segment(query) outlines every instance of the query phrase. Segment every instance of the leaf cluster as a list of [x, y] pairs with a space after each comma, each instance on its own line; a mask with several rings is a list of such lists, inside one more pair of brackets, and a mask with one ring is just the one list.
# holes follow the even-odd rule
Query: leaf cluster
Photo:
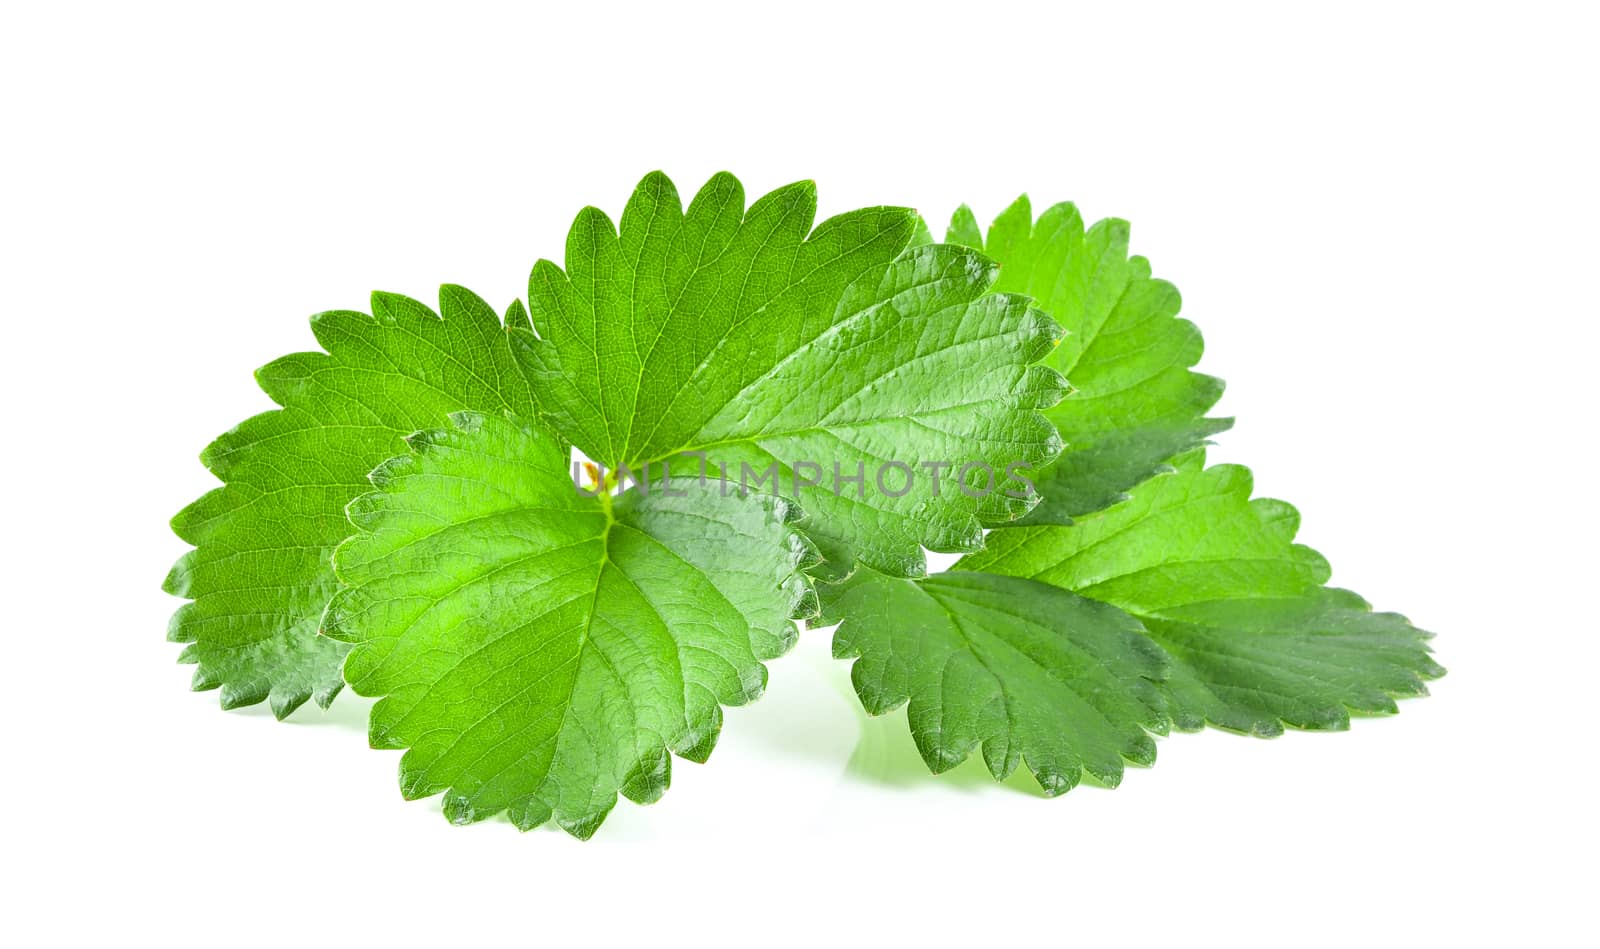
[[[1089, 777], [1114, 786], [1126, 763], [1153, 764], [1156, 734], [1211, 726], [1258, 735], [1347, 727], [1352, 714], [1386, 713], [1439, 673], [1420, 629], [1333, 586], [1323, 557], [1294, 542], [1299, 516], [1287, 503], [1255, 497], [1247, 468], [1205, 464], [1204, 446], [1232, 420], [1208, 417], [1223, 385], [1194, 370], [1203, 346], [1174, 289], [1130, 250], [1126, 222], [1086, 223], [1070, 203], [1034, 215], [1024, 197], [982, 231], [964, 206], [939, 244], [912, 209], [874, 206], [816, 222], [816, 189], [804, 181], [748, 202], [738, 180], [720, 173], [686, 203], [659, 172], [642, 180], [617, 222], [587, 207], [571, 227], [562, 264], [539, 260], [523, 300], [501, 313], [463, 287], [444, 287], [437, 308], [393, 294], [374, 294], [370, 314], [331, 311], [311, 318], [320, 351], [284, 356], [256, 373], [275, 407], [217, 438], [201, 458], [223, 483], [173, 518], [175, 533], [194, 546], [169, 572], [165, 589], [186, 599], [168, 627], [200, 689], [219, 689], [225, 709], [266, 701], [281, 719], [310, 699], [326, 707], [345, 686], [371, 697], [370, 744], [403, 751], [399, 782], [408, 799], [442, 794], [445, 816], [461, 824], [503, 813], [521, 829], [551, 822], [582, 838], [592, 834], [621, 796], [648, 804], [668, 789], [673, 757], [706, 761], [728, 708], [756, 699], [802, 623], [837, 626], [834, 645], [869, 713], [907, 706], [912, 737], [933, 772], [978, 752], [997, 779], [1024, 765], [1053, 796]], [[925, 550], [964, 554], [950, 571], [928, 576]]]

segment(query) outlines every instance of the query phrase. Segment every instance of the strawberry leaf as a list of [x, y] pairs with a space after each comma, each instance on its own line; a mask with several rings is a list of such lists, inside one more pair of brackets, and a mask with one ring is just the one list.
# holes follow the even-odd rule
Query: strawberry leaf
[[962, 559], [955, 568], [1031, 578], [1127, 610], [1174, 660], [1167, 687], [1170, 710], [1179, 728], [1196, 729], [1205, 724], [1265, 736], [1280, 734], [1285, 725], [1309, 729], [1347, 729], [1351, 712], [1375, 714], [1396, 712], [1395, 697], [1427, 694], [1424, 681], [1444, 673], [1429, 654], [1426, 634], [1396, 614], [1375, 613], [1355, 593], [1324, 587], [1330, 573], [1326, 560], [1309, 548], [1292, 542], [1300, 521], [1296, 510], [1281, 501], [1252, 497], [1250, 471], [1234, 464], [1205, 468], [1203, 451], [1177, 458], [1174, 469], [1135, 489], [1130, 499], [1069, 526], [1018, 527], [992, 532], [987, 550]]
[[1056, 371], [1031, 364], [1049, 351], [1060, 330], [1020, 295], [990, 292], [997, 267], [973, 249], [914, 242], [919, 218], [906, 208], [866, 208], [813, 225], [817, 195], [809, 182], [787, 186], [745, 207], [743, 188], [730, 174], [713, 177], [685, 209], [667, 177], [652, 173], [637, 188], [617, 227], [593, 207], [579, 215], [568, 237], [565, 268], [540, 260], [530, 279], [529, 296], [534, 332], [516, 332], [543, 417], [553, 429], [608, 468], [647, 478], [652, 467], [741, 478], [747, 470], [764, 490], [798, 498], [810, 516], [806, 531], [826, 555], [828, 576], [843, 576], [858, 560], [886, 573], [910, 577], [926, 573], [922, 548], [960, 552], [979, 548], [983, 522], [1019, 517], [1035, 503], [1010, 476], [1012, 465], [1043, 465], [1059, 451], [1059, 436], [1038, 410], [1057, 401], [1065, 389]]
[[1165, 676], [1167, 660], [1132, 618], [1116, 608], [1034, 581], [981, 573], [947, 572], [919, 581], [885, 577], [863, 569], [843, 584], [823, 587], [826, 608], [819, 624], [840, 622], [833, 644], [836, 658], [856, 658], [851, 675], [858, 695], [869, 714], [883, 714], [909, 702], [908, 718], [913, 739], [929, 768], [937, 774], [957, 765], [981, 744], [984, 762], [996, 779], [1003, 779], [1024, 762], [1048, 796], [1076, 787], [1085, 770], [1108, 787], [1120, 783], [1124, 759], [1147, 765], [1155, 760], [1155, 745], [1147, 731], [1166, 732], [1168, 722], [1154, 681]]
[[444, 812], [453, 822], [468, 823], [505, 811], [523, 830], [551, 820], [578, 837], [591, 835], [622, 794], [642, 804], [658, 799], [670, 783], [670, 752], [700, 762], [710, 754], [722, 724], [722, 707], [756, 699], [768, 680], [762, 661], [778, 656], [794, 641], [793, 616], [814, 613], [814, 596], [801, 572], [814, 553], [793, 528], [794, 508], [773, 496], [729, 494], [695, 483], [593, 498], [576, 491], [567, 469], [568, 450], [560, 440], [509, 419], [465, 413], [454, 417], [452, 427], [411, 438], [412, 454], [390, 460], [372, 474], [377, 491], [354, 500], [349, 513], [359, 531], [336, 551], [336, 570], [346, 586], [328, 604], [325, 635], [353, 646], [344, 673], [357, 694], [381, 697], [370, 713], [372, 746], [404, 749], [400, 783], [408, 799], [445, 792]]
[[[312, 329], [326, 352], [292, 354], [257, 371], [258, 384], [282, 408], [254, 416], [214, 441], [200, 457], [224, 483], [186, 508], [172, 520], [173, 531], [196, 548], [180, 558], [165, 580], [166, 591], [193, 600], [174, 612], [168, 639], [188, 644], [179, 660], [197, 665], [195, 689], [220, 689], [224, 709], [267, 701], [280, 719], [312, 697], [325, 708], [340, 691], [344, 645], [315, 635], [319, 617], [337, 585], [329, 560], [334, 547], [352, 532], [343, 510], [348, 501], [371, 488], [366, 476], [377, 464], [403, 450], [404, 435], [443, 423], [448, 413], [464, 409], [533, 412], [528, 384], [512, 356], [501, 321], [484, 302], [463, 288], [446, 286], [440, 293], [442, 319], [421, 303], [394, 294], [373, 294], [371, 316], [343, 310], [313, 316]], [[514, 308], [510, 322], [527, 319]]]
[[1045, 362], [1065, 374], [1072, 393], [1045, 413], [1061, 431], [1066, 447], [1059, 459], [1036, 480], [1045, 500], [1019, 523], [1070, 523], [1073, 516], [1099, 510], [1120, 499], [1128, 489], [1165, 468], [1167, 461], [1231, 426], [1232, 420], [1203, 417], [1222, 395], [1222, 380], [1190, 371], [1204, 349], [1200, 333], [1191, 322], [1177, 318], [1181, 298], [1172, 284], [1152, 277], [1148, 260], [1128, 253], [1130, 225], [1119, 219], [1105, 219], [1087, 228], [1075, 205], [1060, 202], [1034, 220], [1025, 195], [995, 219], [985, 241], [970, 210], [963, 205], [952, 221], [948, 240], [981, 250], [1003, 264], [996, 289], [1028, 294], [1068, 332]]

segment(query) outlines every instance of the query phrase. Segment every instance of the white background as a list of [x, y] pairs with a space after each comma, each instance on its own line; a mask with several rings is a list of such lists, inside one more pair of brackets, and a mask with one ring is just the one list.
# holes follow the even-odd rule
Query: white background
[[[3, 173], [5, 620], [1, 925], [11, 946], [118, 935], [164, 945], [579, 944], [686, 940], [695, 944], [1024, 942], [1381, 945], [1428, 937], [1559, 945], [1592, 939], [1596, 538], [1596, 30], [1579, 5], [1255, 7], [1017, 8], [995, 1], [882, 7], [862, 1], [834, 10], [807, 4], [527, 12], [329, 5], [9, 4], [0, 19]], [[672, 791], [648, 809], [622, 802], [591, 843], [493, 822], [460, 829], [396, 792], [397, 754], [366, 750], [360, 698], [276, 724], [262, 707], [224, 715], [175, 662], [160, 579], [183, 549], [165, 520], [214, 483], [195, 458], [208, 439], [268, 404], [249, 372], [277, 355], [314, 346], [304, 318], [323, 308], [363, 308], [373, 287], [431, 299], [446, 280], [509, 303], [537, 256], [560, 258], [566, 225], [584, 203], [618, 213], [637, 178], [659, 167], [688, 193], [726, 167], [755, 195], [800, 177], [818, 181], [825, 215], [876, 202], [914, 205], [941, 224], [962, 200], [987, 220], [1019, 192], [1133, 220], [1135, 249], [1181, 287], [1237, 422], [1212, 457], [1252, 465], [1260, 492], [1294, 501], [1340, 583], [1432, 630], [1449, 676], [1394, 718], [1268, 742], [1215, 733], [1162, 740], [1156, 767], [1051, 801], [988, 779], [976, 762], [936, 779], [917, 762], [901, 715], [867, 721], [820, 633], [774, 664], [767, 698], [731, 714], [710, 764], [677, 763]]]

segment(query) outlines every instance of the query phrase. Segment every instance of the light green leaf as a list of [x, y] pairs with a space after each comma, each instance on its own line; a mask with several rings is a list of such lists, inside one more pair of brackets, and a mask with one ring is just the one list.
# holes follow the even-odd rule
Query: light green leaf
[[997, 217], [983, 241], [971, 210], [963, 206], [952, 219], [948, 240], [982, 250], [1002, 264], [996, 289], [1028, 294], [1068, 332], [1045, 363], [1064, 373], [1074, 391], [1046, 413], [1061, 431], [1067, 449], [1036, 481], [1045, 500], [1020, 523], [1070, 523], [1074, 516], [1099, 510], [1120, 499], [1128, 489], [1162, 470], [1171, 457], [1204, 444], [1207, 438], [1231, 426], [1232, 420], [1203, 417], [1223, 393], [1221, 380], [1190, 371], [1202, 354], [1201, 334], [1192, 323], [1178, 318], [1180, 294], [1169, 282], [1153, 278], [1148, 260], [1128, 254], [1129, 224], [1109, 218], [1087, 228], [1074, 204], [1055, 204], [1034, 221], [1025, 195]]
[[1426, 694], [1424, 680], [1444, 673], [1428, 654], [1427, 634], [1395, 614], [1375, 613], [1354, 593], [1324, 587], [1330, 572], [1326, 561], [1312, 549], [1293, 543], [1299, 520], [1296, 510], [1281, 501], [1251, 498], [1252, 480], [1248, 469], [1230, 464], [1205, 468], [1203, 451], [1177, 458], [1173, 472], [1157, 476], [1135, 489], [1130, 499], [1067, 526], [1014, 527], [990, 533], [986, 551], [963, 558], [955, 568], [1029, 578], [1125, 609], [1174, 660], [1167, 687], [1170, 709], [1179, 728], [1194, 729], [1206, 724], [1261, 735], [1276, 735], [1287, 725], [1311, 729], [1346, 729], [1351, 712], [1395, 712], [1394, 697]]
[[[337, 584], [329, 561], [333, 548], [352, 531], [343, 511], [349, 500], [371, 488], [366, 476], [375, 465], [403, 450], [402, 435], [441, 424], [448, 413], [464, 409], [533, 412], [528, 384], [509, 349], [504, 328], [492, 309], [466, 289], [446, 286], [441, 292], [442, 319], [421, 303], [393, 294], [373, 294], [372, 316], [343, 310], [313, 316], [312, 329], [326, 352], [291, 354], [258, 370], [257, 382], [281, 408], [250, 418], [212, 443], [200, 457], [224, 483], [183, 510], [171, 521], [175, 533], [196, 547], [177, 562], [166, 579], [166, 591], [192, 600], [173, 614], [168, 638], [188, 644], [179, 661], [196, 663], [195, 689], [220, 688], [223, 708], [268, 701], [280, 719], [312, 697], [325, 707], [340, 690], [344, 646], [316, 635], [317, 623]], [[519, 306], [508, 319], [527, 323]]]
[[882, 714], [909, 702], [908, 717], [913, 738], [929, 768], [937, 774], [962, 762], [981, 742], [984, 762], [998, 780], [1024, 762], [1048, 796], [1076, 787], [1084, 770], [1109, 787], [1121, 782], [1124, 758], [1146, 766], [1155, 760], [1155, 745], [1147, 731], [1166, 732], [1168, 724], [1154, 680], [1164, 677], [1168, 660], [1126, 613], [1043, 583], [991, 574], [947, 572], [917, 582], [861, 571], [840, 586], [822, 587], [826, 601], [822, 624], [842, 621], [835, 634], [834, 653], [838, 658], [855, 658], [851, 681], [869, 714]]
[[[670, 462], [675, 473], [703, 471], [764, 481], [760, 489], [798, 497], [810, 516], [806, 530], [827, 556], [827, 574], [841, 577], [857, 559], [891, 575], [924, 574], [923, 550], [968, 551], [980, 546], [982, 523], [1016, 518], [1036, 502], [1009, 473], [1013, 465], [1042, 465], [1059, 451], [1059, 436], [1038, 410], [1057, 401], [1065, 389], [1057, 372], [1032, 363], [1050, 351], [1059, 329], [1019, 295], [991, 293], [996, 266], [972, 249], [933, 244], [911, 247], [919, 219], [907, 208], [869, 208], [834, 217], [814, 227], [816, 191], [808, 181], [779, 189], [746, 208], [742, 186], [729, 174], [714, 176], [685, 209], [667, 177], [652, 173], [639, 185], [617, 226], [593, 207], [580, 214], [567, 239], [566, 270], [541, 260], [529, 280], [533, 332], [516, 332], [544, 419], [592, 459], [634, 475]], [[982, 464], [968, 470], [968, 492], [957, 483], [963, 465]]]
[[334, 560], [345, 588], [328, 604], [326, 636], [354, 645], [344, 670], [358, 694], [382, 697], [370, 712], [372, 746], [408, 749], [401, 762], [402, 791], [409, 799], [445, 792], [444, 811], [457, 824], [505, 812], [524, 830], [552, 819], [579, 838], [591, 835], [622, 794], [643, 804], [659, 798], [670, 782], [670, 752], [700, 762], [710, 754], [722, 724], [722, 707], [756, 699], [768, 680], [762, 661], [782, 654], [794, 640], [793, 616], [814, 613], [815, 599], [801, 572], [815, 554], [790, 524], [796, 515], [788, 502], [764, 495], [722, 495], [717, 486], [690, 482], [598, 499], [578, 493], [567, 470], [567, 448], [555, 438], [505, 418], [462, 414], [450, 428], [411, 438], [413, 454], [390, 460], [372, 474], [377, 491], [356, 499], [349, 510], [358, 532], [339, 548]]

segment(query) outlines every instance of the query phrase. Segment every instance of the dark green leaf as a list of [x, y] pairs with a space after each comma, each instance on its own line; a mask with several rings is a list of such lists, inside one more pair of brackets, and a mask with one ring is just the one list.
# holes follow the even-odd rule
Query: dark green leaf
[[1175, 470], [1136, 487], [1130, 499], [1067, 526], [1018, 527], [991, 532], [988, 549], [959, 561], [956, 568], [1027, 577], [1127, 610], [1174, 660], [1168, 686], [1171, 712], [1180, 728], [1193, 729], [1206, 724], [1263, 735], [1278, 735], [1285, 724], [1303, 728], [1346, 728], [1350, 712], [1395, 712], [1393, 697], [1426, 694], [1423, 680], [1444, 673], [1428, 654], [1427, 635], [1396, 614], [1374, 613], [1356, 594], [1323, 586], [1330, 576], [1326, 561], [1312, 549], [1293, 543], [1300, 517], [1284, 502], [1250, 497], [1252, 482], [1248, 469], [1228, 464], [1205, 468], [1202, 451], [1178, 458]]
[[980, 573], [947, 572], [917, 582], [861, 571], [841, 586], [822, 588], [826, 598], [822, 623], [840, 622], [833, 647], [838, 658], [855, 658], [851, 678], [867, 712], [880, 715], [909, 702], [908, 716], [913, 740], [935, 774], [959, 764], [981, 743], [985, 764], [998, 780], [1024, 762], [1048, 795], [1074, 788], [1084, 770], [1111, 787], [1120, 782], [1124, 758], [1144, 765], [1154, 762], [1155, 745], [1147, 731], [1165, 732], [1168, 724], [1154, 680], [1164, 677], [1167, 660], [1131, 617], [1117, 609], [1035, 581]]

